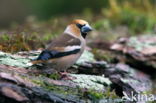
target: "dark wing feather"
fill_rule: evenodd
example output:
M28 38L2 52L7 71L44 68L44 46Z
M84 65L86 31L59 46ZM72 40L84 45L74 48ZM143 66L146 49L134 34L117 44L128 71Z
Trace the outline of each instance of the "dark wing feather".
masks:
M41 52L41 53L37 59L38 60L47 60L53 57L59 53L56 51L51 51L45 50Z
M73 54L75 54L79 52L80 50L81 49L76 49L72 51L62 52L57 51L53 50L46 50L42 51L38 58L35 60L47 60L51 59L58 58L66 56Z

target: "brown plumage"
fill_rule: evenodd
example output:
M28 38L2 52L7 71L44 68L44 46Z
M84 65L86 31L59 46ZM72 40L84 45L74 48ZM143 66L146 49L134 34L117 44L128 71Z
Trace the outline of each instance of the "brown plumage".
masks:
M35 60L31 61L32 64L36 64L41 63L48 65L53 68L57 69L57 71L63 71L65 70L74 64L79 58L83 52L85 48L86 45L85 38L88 32L92 30L92 29L87 22L83 20L78 19L73 21L69 24L62 35L56 39L51 42L44 51L42 51L38 58Z
M48 45L47 49L51 50L58 47L59 48L63 48L67 46L81 45L81 41L79 39L72 36L64 33L64 34L60 36L60 37L53 41Z

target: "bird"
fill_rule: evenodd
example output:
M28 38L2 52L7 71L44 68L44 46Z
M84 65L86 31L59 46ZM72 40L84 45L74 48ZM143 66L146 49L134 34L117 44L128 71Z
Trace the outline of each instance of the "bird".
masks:
M80 57L84 51L86 46L86 40L85 40L88 33L89 32L93 30L92 28L87 21L80 19L75 19L68 25L67 26L62 34L57 38L50 43L39 55L36 59L31 61L31 62L33 65L38 64L45 64L55 69L59 72L65 71L75 63Z

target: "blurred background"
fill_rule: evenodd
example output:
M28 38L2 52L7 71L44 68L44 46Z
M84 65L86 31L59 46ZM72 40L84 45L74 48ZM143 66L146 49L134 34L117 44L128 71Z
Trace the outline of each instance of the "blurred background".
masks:
M84 19L88 21L96 30L90 36L91 40L103 39L111 41L121 36L126 36L139 35L147 33L152 33L150 34L156 33L156 0L84 0L75 0L77 1L71 0L11 0L13 1L7 0L0 0L0 26L1 44L0 49L6 51L12 51L23 50L36 49L40 47L44 47L46 41L48 42L51 38L56 36L62 32L70 21L76 18ZM12 50L6 50L6 46L9 44L14 44L15 42L19 43L24 42L21 46L26 48L17 49L17 43L15 46L11 45L14 49ZM33 42L40 42L37 46L33 46ZM20 37L19 41L18 42L17 37ZM16 38L15 40L12 38ZM31 46L28 45L31 44Z

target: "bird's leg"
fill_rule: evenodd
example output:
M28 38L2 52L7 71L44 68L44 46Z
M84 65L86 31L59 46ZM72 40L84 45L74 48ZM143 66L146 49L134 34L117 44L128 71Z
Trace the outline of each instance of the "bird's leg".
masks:
M62 76L70 74L69 73L65 71L62 71L58 73Z
M76 79L76 78L69 76L69 73L65 71L63 72L59 72L60 76L61 74L61 79L67 80L71 80Z

